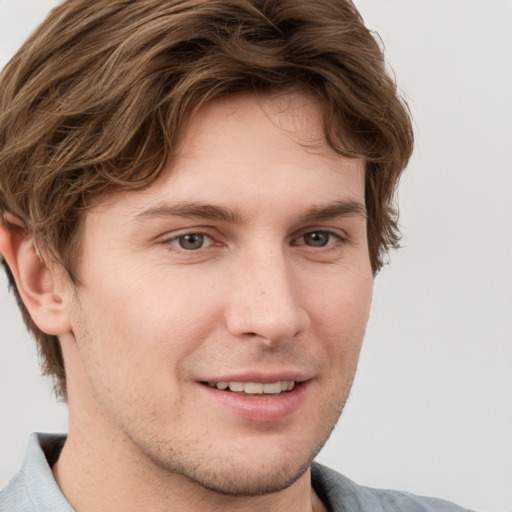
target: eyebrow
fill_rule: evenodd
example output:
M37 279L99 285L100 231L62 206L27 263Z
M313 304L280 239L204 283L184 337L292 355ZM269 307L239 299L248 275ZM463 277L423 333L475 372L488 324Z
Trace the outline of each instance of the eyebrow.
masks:
M134 219L137 221L142 221L149 218L166 218L174 216L188 218L197 218L223 221L237 224L241 224L248 221L248 216L243 213L239 210L222 206L192 202L174 204L158 203L143 210L135 215ZM358 201L350 200L340 200L326 205L316 206L309 208L300 214L300 219L307 222L326 219L355 216L367 217L367 211L365 205Z
M351 200L342 200L323 206L315 206L307 210L301 214L301 219L304 221L311 221L335 218L339 218L353 216L360 216L366 219L367 217L367 210L365 205L359 201Z
M225 207L202 203L190 202L170 205L165 203L159 203L140 212L135 216L135 220L143 220L147 218L165 218L174 216L188 218L199 218L225 221L233 223L240 224L244 222L246 218L239 210Z

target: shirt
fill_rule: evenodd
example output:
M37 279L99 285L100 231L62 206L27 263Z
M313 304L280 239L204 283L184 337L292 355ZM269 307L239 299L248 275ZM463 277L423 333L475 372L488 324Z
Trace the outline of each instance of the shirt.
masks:
M62 435L36 433L31 435L24 460L20 469L14 477L0 493L0 512L74 512L71 506L66 500L52 474L51 465L57 460L66 438ZM313 463L311 470L313 488L330 512L471 512L449 502L435 498L419 497L406 492L374 489L358 485L342 475L320 464Z

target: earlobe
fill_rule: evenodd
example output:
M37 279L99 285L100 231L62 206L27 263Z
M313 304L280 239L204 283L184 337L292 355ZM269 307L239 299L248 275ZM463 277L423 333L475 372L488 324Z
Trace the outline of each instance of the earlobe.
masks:
M23 228L0 226L0 252L5 259L14 277L18 291L24 304L37 326L44 332L51 335L59 335L70 331L70 326L66 304L63 299L65 290L62 284L62 279L57 273L57 265L49 263L40 253L32 237Z

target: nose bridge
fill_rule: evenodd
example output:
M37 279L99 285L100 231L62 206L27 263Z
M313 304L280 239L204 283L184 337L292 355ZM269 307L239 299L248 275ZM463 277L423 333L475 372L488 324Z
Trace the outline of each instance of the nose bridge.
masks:
M275 344L292 338L305 329L308 324L307 314L301 303L293 273L283 249L274 247L270 249L261 247L258 251L252 252L241 259L234 273L233 292L231 296L227 320L228 328L233 335L240 336L250 336L259 338L269 345Z

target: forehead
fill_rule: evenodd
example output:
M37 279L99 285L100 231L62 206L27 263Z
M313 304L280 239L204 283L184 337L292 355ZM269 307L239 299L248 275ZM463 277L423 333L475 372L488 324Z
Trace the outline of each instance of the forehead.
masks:
M255 205L255 200L275 210L284 198L291 204L305 202L330 202L340 199L364 202L364 160L339 156L326 142L322 111L316 100L309 95L293 92L267 96L241 95L213 101L199 108L181 132L176 151L159 179L146 190L117 194L103 205L116 203L129 209L146 207L155 202L170 201L209 203L237 202L246 210Z
M213 101L202 106L192 117L182 131L178 146L178 154L185 155L191 150L205 150L209 142L224 134L235 140L241 139L244 145L231 147L232 152L237 147L244 151L250 150L249 137L253 137L256 144L266 138L274 139L277 134L280 141L284 135L291 143L297 144L310 151L326 156L335 157L335 153L326 143L323 122L323 114L317 100L310 95L299 92L290 91L268 95L235 95ZM268 150L272 149L273 145L269 145Z

